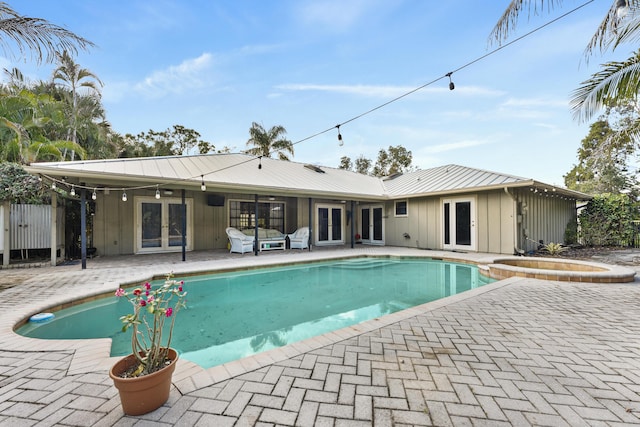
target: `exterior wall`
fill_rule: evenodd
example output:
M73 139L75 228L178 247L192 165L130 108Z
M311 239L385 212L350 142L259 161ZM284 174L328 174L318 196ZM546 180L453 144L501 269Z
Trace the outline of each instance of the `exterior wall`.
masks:
M576 215L576 201L556 196L555 194L542 191L535 193L531 191L521 190L514 193L518 203L518 247L526 252L536 250L540 240L546 244L551 242L558 243L564 243L564 233L568 224Z
M155 190L127 192L128 202L121 201L122 193L119 191L112 191L108 194L97 192L93 242L99 255L107 256L132 254L136 252L136 197L141 196L154 197ZM254 201L254 195L250 194L190 191L186 191L186 200L192 199L192 222L193 250L226 249L228 240L225 230L229 223L229 200ZM285 228L287 233L293 233L299 224L308 224L308 210L301 216L299 212L299 206L308 204L308 199L284 198L275 197L276 202L285 202L286 207ZM211 194L224 195L224 206L209 206L206 197ZM181 200L181 191L176 189L171 196L162 194L162 198L170 197L177 200ZM265 201L267 196L260 196L259 201Z
M387 245L396 246L413 247L427 249L443 249L442 236L442 197L428 197L408 200L408 215L404 217L395 217L395 202L388 202L385 207L386 234L385 241ZM473 197L475 201L476 249L480 252L486 252L508 254L513 254L515 246L515 204L513 199L503 191L498 190L476 194L462 194L458 197ZM409 234L409 238L404 237L404 233Z

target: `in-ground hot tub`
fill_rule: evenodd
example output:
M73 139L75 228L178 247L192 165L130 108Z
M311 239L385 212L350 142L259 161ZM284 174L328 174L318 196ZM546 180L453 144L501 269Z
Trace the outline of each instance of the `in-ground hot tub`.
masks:
M584 261L559 258L532 258L513 257L495 259L492 264L480 269L481 273L498 280L516 276L521 277L560 281L599 283L622 283L634 281L635 271L625 267Z

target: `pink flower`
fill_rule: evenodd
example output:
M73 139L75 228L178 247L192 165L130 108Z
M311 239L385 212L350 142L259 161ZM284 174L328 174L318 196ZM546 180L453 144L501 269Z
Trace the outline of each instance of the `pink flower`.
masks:
M145 300L141 300L140 302L140 306L144 307L145 305L146 307L146 302Z
M138 296L140 296L142 292L140 288L136 288L133 292L133 295Z
M146 296L149 296L150 293L148 289L145 293Z
M183 287L181 286L179 286L178 289L179 292L182 292L183 291Z
M147 299L149 303L153 302L155 298L154 298L153 294L151 297L150 295L148 299Z
M151 289L151 286L149 282L145 282L145 284L144 285L147 290Z
M171 307L170 307L166 309L166 317L170 317L171 316L173 311Z
M185 284L184 283L184 281L182 280L178 283L181 285Z
M120 288L115 292L115 296L119 297L127 295L124 289Z

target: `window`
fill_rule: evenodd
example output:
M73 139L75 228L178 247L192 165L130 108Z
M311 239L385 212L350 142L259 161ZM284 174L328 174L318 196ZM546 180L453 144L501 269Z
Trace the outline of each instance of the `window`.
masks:
M273 229L284 233L284 218L285 204L281 202L258 202L258 212L257 219L258 227L268 229ZM256 221L255 202L243 201L232 201L229 202L229 214L230 226L242 230L250 228L255 228Z
M402 201L396 201L395 204L395 215L396 217L407 216L408 212L408 204L406 200Z

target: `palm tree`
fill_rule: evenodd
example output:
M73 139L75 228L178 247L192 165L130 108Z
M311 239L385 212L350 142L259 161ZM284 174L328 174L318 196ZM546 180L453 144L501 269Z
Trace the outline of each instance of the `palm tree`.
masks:
M253 122L249 131L250 137L246 144L249 146L254 146L245 152L256 156L269 157L273 154L277 153L280 160L291 160L286 153L294 154L294 150L292 142L284 137L286 130L283 126L273 126L267 132L261 124Z
M627 101L636 97L640 86L640 62L639 53L637 52L626 61L605 64L603 70L593 75L589 80L582 82L580 87L574 91L571 103L571 108L575 118L581 121L589 121L597 112L603 108ZM609 48L615 50L621 43L631 40L636 40L640 32L640 0L612 0L612 5L601 23L596 30L585 50L585 56L590 56L596 48L603 52ZM550 9L561 4L562 0L548 0L545 5L545 0L512 0L492 31L490 38L499 43L505 40L513 30L521 13L526 12L536 12L546 7Z
M94 96L100 99L100 89L103 85L100 79L91 71L82 67L74 61L67 51L58 55L59 66L54 70L53 77L54 82L58 81L66 88L68 89L71 96L70 104L71 108L70 126L68 138L74 143L78 143L77 137L78 127L79 99L81 95L78 91L82 88L87 89L87 94L84 96ZM93 118L94 111L89 111L87 116ZM100 103L98 102L93 104L101 107Z
M19 49L20 56L24 56L26 51L30 51L38 64L43 61L51 63L55 61L57 52L64 50L77 54L80 49L85 50L95 45L88 40L83 38L64 28L53 24L43 19L21 16L5 2L0 2L0 43L5 53L10 52L12 44Z

